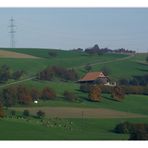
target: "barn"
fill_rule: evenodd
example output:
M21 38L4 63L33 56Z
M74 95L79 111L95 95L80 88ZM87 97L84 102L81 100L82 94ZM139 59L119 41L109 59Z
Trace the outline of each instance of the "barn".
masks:
M103 72L88 72L86 75L79 80L78 79L78 83L96 83L105 84L109 83L109 77L104 75Z

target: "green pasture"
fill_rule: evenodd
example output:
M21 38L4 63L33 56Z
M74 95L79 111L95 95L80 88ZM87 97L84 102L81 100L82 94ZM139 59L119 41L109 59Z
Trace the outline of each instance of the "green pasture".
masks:
M0 129L1 133L0 136L0 140L126 140L130 137L129 136L128 134L117 134L112 132L113 128L114 129L115 125L121 122L126 121L142 123L148 123L148 118L130 119L63 119L72 122L72 125L70 130L66 128L62 127L46 127L40 124L36 120L32 121L26 121L23 119L13 119L7 118L5 119L1 119L0 122ZM67 121L62 121L65 122Z

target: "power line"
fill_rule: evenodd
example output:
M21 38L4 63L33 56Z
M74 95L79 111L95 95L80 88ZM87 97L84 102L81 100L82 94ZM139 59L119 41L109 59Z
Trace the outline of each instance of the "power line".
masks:
M10 35L10 47L13 48L15 47L15 32L16 34L15 27L17 26L14 25L15 19L14 21L13 17L11 17L10 22L10 27L9 25L10 29L10 33L9 31Z

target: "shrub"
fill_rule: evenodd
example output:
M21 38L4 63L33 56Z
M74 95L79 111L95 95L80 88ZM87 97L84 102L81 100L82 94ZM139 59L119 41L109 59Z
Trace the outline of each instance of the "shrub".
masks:
M23 116L26 117L28 117L30 114L29 110L24 110L23 112Z
M68 101L76 101L77 100L77 96L72 92L68 91L64 91L64 95L63 93L65 99Z
M10 115L15 116L16 115L16 111L15 110L11 110L10 113Z
M117 124L115 128L114 127L114 132L119 133L130 133L132 126L129 122L125 122Z
M37 117L42 118L45 116L45 112L44 112L40 110L36 113L37 115Z

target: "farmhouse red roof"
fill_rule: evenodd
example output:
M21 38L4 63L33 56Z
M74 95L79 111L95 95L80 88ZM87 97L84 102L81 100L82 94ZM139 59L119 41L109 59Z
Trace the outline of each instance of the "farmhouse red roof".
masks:
M87 81L96 80L98 78L107 77L101 72L91 72L87 73L84 77L79 80L80 81Z

